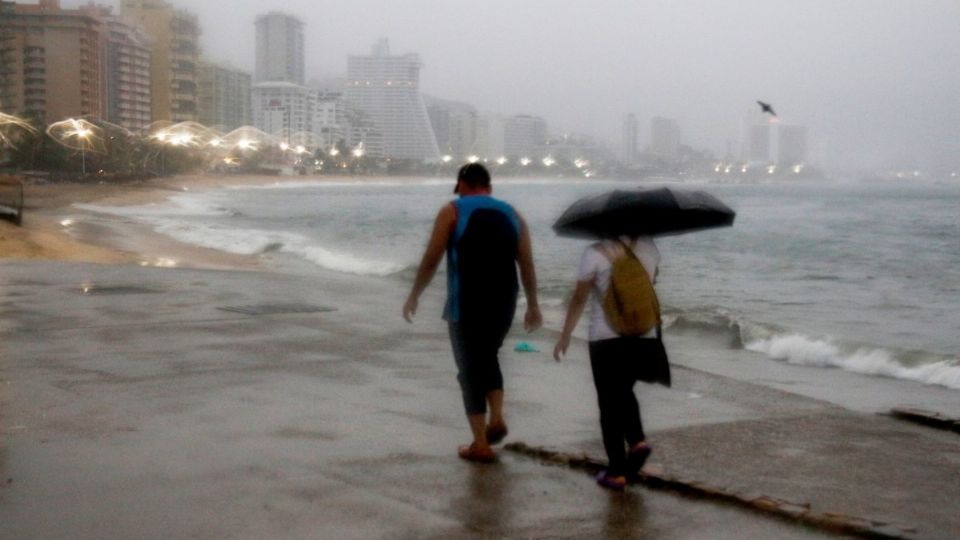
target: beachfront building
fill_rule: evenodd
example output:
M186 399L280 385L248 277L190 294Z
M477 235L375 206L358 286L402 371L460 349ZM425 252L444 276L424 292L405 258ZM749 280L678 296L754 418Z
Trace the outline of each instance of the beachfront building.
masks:
M545 120L537 116L525 115L517 115L507 118L504 122L504 155L510 159L536 158L545 156L537 156L539 149L544 146L547 140L547 124Z
M625 165L631 165L637 161L639 124L635 114L631 113L624 116L621 134L621 150L620 161Z
M434 98L425 98L428 116L441 154L458 161L464 160L473 155L477 155L477 143L478 117L476 109L471 105L465 103Z
M0 82L0 104L5 112L34 118L46 123L52 123L66 118L83 116L102 117L104 112L102 86L103 49L101 45L101 20L92 15L78 10L68 10L61 8L59 0L41 0L39 4L0 3L0 51L2 75Z
M198 120L198 84L199 38L200 31L197 16L186 11L174 9L166 0L121 0L121 15L135 21L141 26L152 41L151 73L151 115L153 121L166 120L176 122Z
M329 89L314 89L312 125L312 130L318 147L328 150L334 148L339 141L349 141L348 118L348 113L342 92Z
M296 17L276 11L272 11L256 17L256 52L254 78L255 82L287 82L303 86L305 82L304 71L304 23Z
M417 54L391 56L387 39L382 39L373 48L370 56L348 55L346 94L347 102L350 108L361 112L372 121L374 130L382 137L384 157L421 161L436 161L441 157L420 90L419 73L422 65Z
M479 115L477 122L477 131L475 147L476 149L476 155L485 158L505 156L504 147L504 119L500 115L492 113L486 113Z
M792 167L804 164L807 159L807 132L806 127L797 125L791 125L777 124L778 133L777 164L782 167Z
M267 133L278 135L290 134L312 130L312 116L313 100L311 94L311 90L304 86L288 82L277 81L255 83L252 87L252 105L254 126Z
M676 120L660 117L656 117L651 120L651 130L650 153L657 157L669 160L674 160L678 158L680 146L680 130L679 125Z
M105 120L137 133L147 128L151 122L151 81L150 66L152 53L150 40L143 30L131 21L115 16L111 7L89 4L79 9L101 20L103 61L102 78L103 112Z
M223 132L227 132L252 123L252 88L251 75L247 72L225 65L201 60L198 73L199 87L199 123L213 127Z
M771 146L771 127L767 124L756 124L747 126L747 137L745 143L745 148L744 161L751 163L766 163L770 161L772 157Z

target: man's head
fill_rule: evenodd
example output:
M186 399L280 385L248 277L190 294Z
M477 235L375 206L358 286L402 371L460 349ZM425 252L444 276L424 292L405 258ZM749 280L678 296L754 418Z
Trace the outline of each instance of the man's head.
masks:
M457 177L457 183L453 193L464 195L491 193L491 180L489 172L482 164L476 163L469 163L460 168Z

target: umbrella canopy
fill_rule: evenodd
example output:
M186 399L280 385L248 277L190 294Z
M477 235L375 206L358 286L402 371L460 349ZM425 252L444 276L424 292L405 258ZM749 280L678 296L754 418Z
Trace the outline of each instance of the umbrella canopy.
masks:
M643 190L617 190L579 200L569 207L554 224L554 231L561 236L588 238L610 238L622 235L633 236L649 235L656 236L679 234L717 227L732 226L736 213L713 196L703 191L689 191L663 187Z

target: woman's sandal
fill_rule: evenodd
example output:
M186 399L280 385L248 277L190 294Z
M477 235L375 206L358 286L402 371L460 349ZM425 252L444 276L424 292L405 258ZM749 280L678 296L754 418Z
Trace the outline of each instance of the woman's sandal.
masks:
M623 491L628 483L624 476L611 476L605 470L596 476L597 484L605 488L615 491Z
M460 446L458 449L458 454L461 459L481 463L491 463L497 460L497 454L491 449L482 450L473 443L469 445Z
M640 442L633 446L629 451L627 457L627 463L629 474L632 481L636 481L639 476L640 471L652 452L652 447L645 442Z

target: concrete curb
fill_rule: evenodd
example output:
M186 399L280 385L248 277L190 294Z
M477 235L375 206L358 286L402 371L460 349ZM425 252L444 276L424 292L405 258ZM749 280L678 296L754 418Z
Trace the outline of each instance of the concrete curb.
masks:
M960 419L947 417L939 413L919 409L901 408L895 408L890 411L889 415L894 418L915 423L920 425L954 432L960 434Z
M859 537L875 539L887 539L918 540L915 529L884 522L836 513L813 511L809 503L796 503L757 493L737 493L707 485L701 482L645 470L639 479L640 483L649 488L674 492L685 496L708 499L731 504L830 532L855 535ZM504 449L514 453L540 460L550 464L597 473L606 467L606 462L583 453L572 454L540 447L530 446L523 442L515 442L505 445Z

